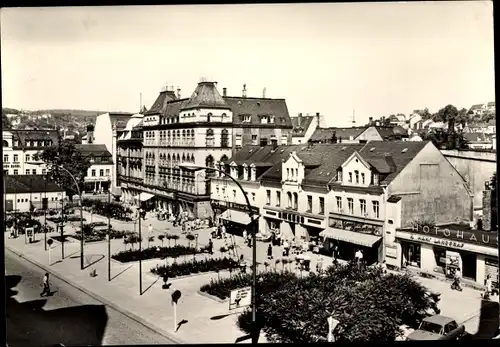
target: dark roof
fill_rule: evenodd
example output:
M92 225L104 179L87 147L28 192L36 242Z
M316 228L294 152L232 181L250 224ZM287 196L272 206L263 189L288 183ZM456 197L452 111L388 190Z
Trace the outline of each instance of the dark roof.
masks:
M106 145L102 144L75 144L75 149L81 152L83 156L89 155L110 157L112 156L111 154L107 149Z
M388 198L387 202L394 203L396 203L400 201L401 199L401 197L399 196L392 195Z
M293 117L291 118L293 129L292 133L292 137L303 137L311 124L311 122L317 117L313 116L300 116L298 117Z
M289 114L285 99L252 98L240 97L224 97L224 99L231 109L233 113L233 124L261 124L261 116L275 116L275 125L282 126L292 127L292 123ZM249 115L252 120L248 123L243 121L244 117Z
M408 133L404 128L400 126L389 127L385 127L375 126L376 129L382 138L382 139L391 138L394 136L397 136L408 137Z
M254 164L261 167L271 167L279 162L281 165L281 159L287 158L289 153L299 147L298 145L278 146L275 150L271 145L265 146L249 145L241 148L233 157L229 159L227 163L232 163L233 161L238 165L242 165L246 163L248 165Z
M144 112L145 115L162 114L164 114L164 112L166 108L167 103L177 100L178 100L174 92L172 91L167 91L167 90L161 92L155 101L153 105L148 111Z
M182 109L201 108L205 107L214 108L224 108L229 109L230 107L228 105L219 93L216 87L216 82L199 82L195 90L192 95L188 101L183 107Z
M482 108L483 104L476 104L472 106L471 106L470 110L473 110Z
M320 164L312 168L306 175L303 182L305 184L326 184L336 177L338 168L356 151L360 151L364 145L362 144L350 144L338 143L334 144L316 144L297 153L304 163L307 169L307 163L314 164Z
M31 193L50 192L60 192L65 191L52 181L46 180L44 175L4 175L5 183L6 194L20 193L26 193L33 192Z
M13 146L13 148L18 149L28 148L31 149L37 149L46 148L46 146L34 146L26 147L26 141L29 140L39 141L38 140L44 141L47 140L51 141L52 145L56 145L58 142L58 130L17 130L9 129L8 132L12 133L13 141L18 140L19 142L19 146ZM35 145L37 145L36 141Z
M380 183L385 184L390 183L406 166L430 141L418 141L414 142L406 141L369 141L359 153L362 157L380 173L386 175L385 179Z
M439 315L432 315L434 316L430 316L423 319L423 321L436 324L439 325L445 325L449 323L454 321L454 319L445 316Z
M333 127L328 128L317 128L309 140L314 142L325 141L330 141L334 133L337 138L348 139L352 136L354 140L365 131L369 127L347 127L343 128Z

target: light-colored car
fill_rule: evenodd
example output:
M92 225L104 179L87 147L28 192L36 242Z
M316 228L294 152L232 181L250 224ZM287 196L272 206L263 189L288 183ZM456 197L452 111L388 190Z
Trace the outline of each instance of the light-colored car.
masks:
M418 329L408 335L407 339L408 341L429 340L457 340L462 338L466 334L464 325L459 326L454 319L440 315L434 315L423 319Z

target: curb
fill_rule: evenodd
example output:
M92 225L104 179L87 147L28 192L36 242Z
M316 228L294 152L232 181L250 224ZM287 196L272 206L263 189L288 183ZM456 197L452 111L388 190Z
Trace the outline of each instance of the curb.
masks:
M66 278L34 260L31 259L23 255L19 252L10 247L6 246L4 247L13 253L45 271L51 273L55 277L64 282L86 294L98 301L102 302L105 305L110 306L110 307L147 328L159 334L168 339L173 341L177 344L186 344L188 343L178 338L173 336L169 333L164 330L128 311L116 305L110 301L104 298L99 295L94 293Z
M219 303L225 303L229 301L229 298L223 299L221 299L213 295L203 292L200 290L198 290L197 293L198 294L207 298L215 301Z

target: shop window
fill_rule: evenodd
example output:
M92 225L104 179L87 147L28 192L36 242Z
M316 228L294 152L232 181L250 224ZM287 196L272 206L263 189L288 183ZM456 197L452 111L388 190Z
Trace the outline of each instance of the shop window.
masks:
M412 243L405 243L403 247L403 252L404 258L406 262L405 266L413 266L420 267L421 261L421 248L420 244Z
M271 192L270 190L266 190L266 205L270 205L271 203Z
M312 212L312 197L313 196L309 195L307 197L307 211L305 212Z
M434 247L433 249L435 260L437 267L434 271L441 273L441 274L445 274L446 264L446 249L438 247Z

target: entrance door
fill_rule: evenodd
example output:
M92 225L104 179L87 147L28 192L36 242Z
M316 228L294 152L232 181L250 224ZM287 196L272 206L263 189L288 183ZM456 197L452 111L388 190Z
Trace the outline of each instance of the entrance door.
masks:
M476 274L477 276L476 267L477 258L476 254L463 252L462 254L461 252L462 264L462 275L464 278L476 280Z
M6 207L5 205L6 211L13 211L13 200L6 200Z
M42 198L42 208L43 210L47 210L48 208L48 198Z
M411 243L405 243L403 249L403 254L407 264L402 264L404 265L408 265L413 266L420 267L421 247L419 244Z

